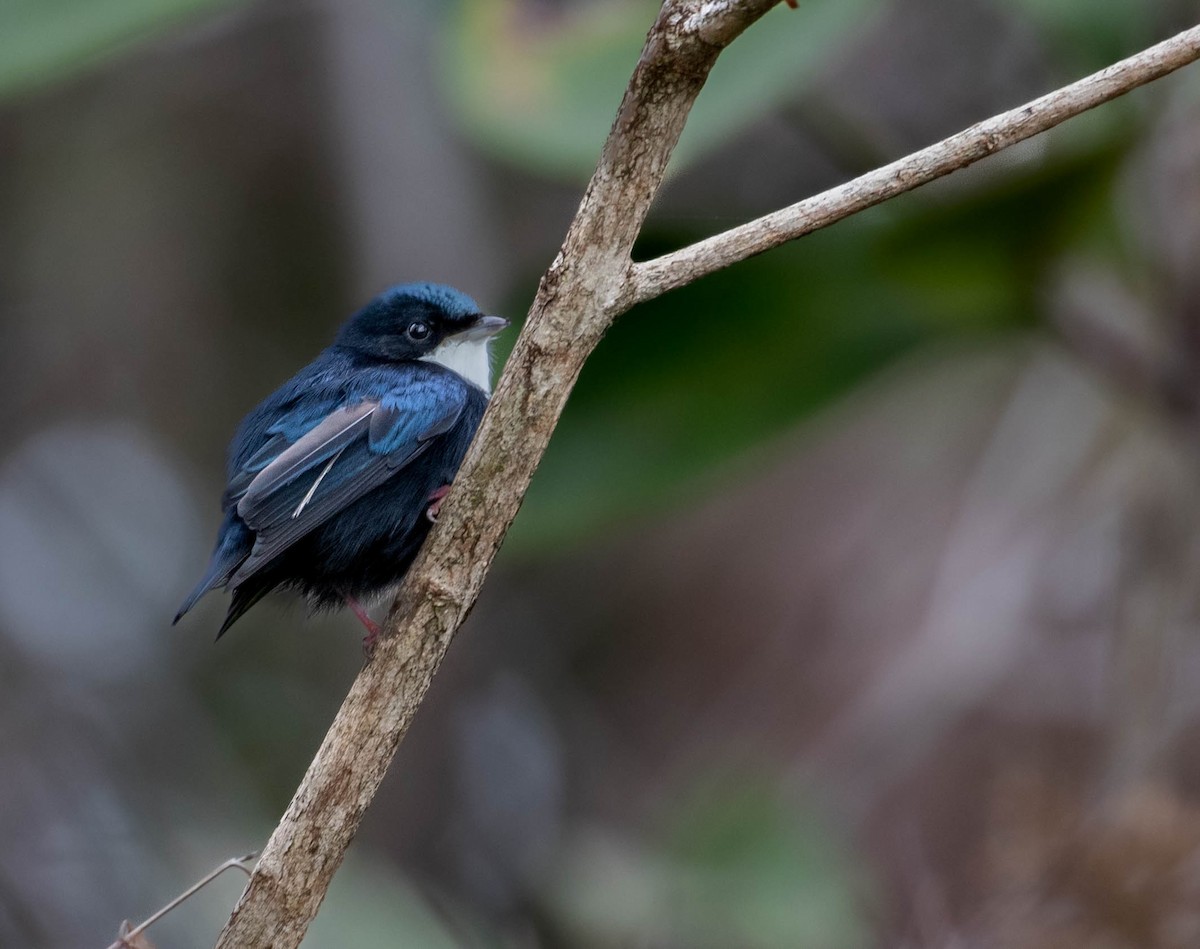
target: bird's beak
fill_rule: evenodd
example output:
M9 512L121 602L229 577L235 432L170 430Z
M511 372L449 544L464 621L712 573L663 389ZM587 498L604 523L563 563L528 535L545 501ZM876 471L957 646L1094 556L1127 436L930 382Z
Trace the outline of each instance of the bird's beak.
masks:
M490 315L484 315L477 318L477 320L456 336L465 341L479 340L491 337L506 329L510 324L508 320L498 316Z

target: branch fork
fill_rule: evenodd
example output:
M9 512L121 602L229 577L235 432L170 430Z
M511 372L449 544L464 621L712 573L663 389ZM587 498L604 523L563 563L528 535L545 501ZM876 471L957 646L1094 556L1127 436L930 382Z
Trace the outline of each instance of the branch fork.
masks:
M560 250L542 279L527 320L440 516L393 604L375 654L359 674L285 814L267 844L247 888L219 938L216 949L298 946L454 635L471 610L490 565L519 506L581 368L613 320L633 306L744 259L824 227L1041 132L1200 57L1200 27L1193 28L1102 71L838 187L657 259L633 264L630 254L692 105L720 51L780 0L666 0L649 34L593 176Z

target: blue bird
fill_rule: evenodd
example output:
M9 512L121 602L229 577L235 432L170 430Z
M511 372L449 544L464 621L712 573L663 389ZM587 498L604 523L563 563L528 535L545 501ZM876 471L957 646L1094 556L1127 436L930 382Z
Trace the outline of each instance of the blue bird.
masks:
M365 645L369 649L380 631L359 602L397 584L412 563L482 417L490 392L489 342L508 322L485 314L466 294L442 285L419 283L396 286L379 295L344 324L331 346L245 416L230 445L222 507L224 517L207 571L179 609L175 623L208 591L221 587L233 596L217 639L254 604L277 587L299 591L316 609L346 603L369 630Z

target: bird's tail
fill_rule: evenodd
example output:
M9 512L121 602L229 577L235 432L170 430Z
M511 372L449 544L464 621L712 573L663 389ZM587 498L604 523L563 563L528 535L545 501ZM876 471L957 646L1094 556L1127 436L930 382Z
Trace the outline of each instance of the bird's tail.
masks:
M182 617L190 610L201 597L211 590L222 585L227 581L232 569L224 570L219 569L220 565L216 563L214 557L214 563L210 565L209 569L196 586L183 602L172 621L172 625L177 624Z
M183 602L173 620L173 626L191 609L200 598L213 589L224 586L237 568L248 556L253 545L253 536L244 523L228 514L218 535L218 540L206 572L192 591Z
M232 599L225 618L215 638L219 640L240 617L272 589L274 584L269 582L256 584L251 582L235 588L232 592Z

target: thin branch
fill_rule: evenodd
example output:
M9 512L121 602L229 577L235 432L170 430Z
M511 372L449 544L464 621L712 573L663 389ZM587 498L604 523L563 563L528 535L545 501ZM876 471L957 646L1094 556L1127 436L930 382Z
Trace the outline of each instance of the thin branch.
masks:
M232 858L221 864L135 927L123 928L117 941L111 944L107 949L124 949L135 941L137 936L228 870L236 868L250 876L251 872L245 865L257 856L256 851L238 858Z
M806 235L971 164L1170 73L1200 58L1200 26L1190 29L1063 88L970 127L935 144L822 193L656 259L634 265L631 276L634 302L643 302L740 261Z
M613 319L630 305L627 292L631 250L693 103L721 49L779 0L667 0L650 30L597 167L561 249L546 274L478 432L432 530L397 596L374 656L357 677L284 816L265 847L248 886L218 940L217 949L292 949L299 944L455 633L472 608L492 560L516 512L584 362Z
M527 320L440 516L397 596L375 655L359 674L285 814L267 844L243 896L219 938L217 949L292 949L299 944L454 635L471 610L493 558L517 510L583 364L613 320L637 302L802 233L781 230L778 238L717 239L716 257L690 249L660 261L633 266L630 253L692 105L721 49L779 0L666 0L649 34L593 176L562 247L542 279ZM919 171L884 172L898 181L854 208L867 206L920 183ZM1154 77L1149 75L1114 85L1096 104ZM1004 129L994 129L985 151L993 152L1011 143ZM1195 58L1198 38L1190 34L1190 58Z

